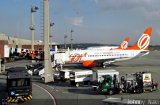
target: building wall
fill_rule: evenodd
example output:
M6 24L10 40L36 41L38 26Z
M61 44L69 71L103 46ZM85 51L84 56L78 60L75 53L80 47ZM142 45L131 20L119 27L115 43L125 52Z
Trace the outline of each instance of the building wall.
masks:
M8 45L8 42L4 40L0 40L0 58L4 58L4 45Z
M43 50L43 48L44 50L43 45L34 45L34 49L38 51L39 50ZM31 45L22 45L22 49L31 49Z
M26 49L30 50L31 48L31 40L24 39L15 37L8 36L4 34L0 34L0 58L4 58L4 45L7 45L11 48L15 48L13 49L17 48ZM35 45L34 46L35 50L39 51L37 50L43 50L44 49L43 46L43 41L39 41L35 40L34 43ZM52 47L53 49L55 45L56 45L58 44L52 43Z

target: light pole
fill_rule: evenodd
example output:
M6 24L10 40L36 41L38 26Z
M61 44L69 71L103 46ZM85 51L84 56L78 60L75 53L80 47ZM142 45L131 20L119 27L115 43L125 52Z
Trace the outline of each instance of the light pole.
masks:
M32 6L31 9L31 24L30 28L32 36L31 46L31 50L34 51L34 33L35 35L34 30L35 30L34 25L34 11L35 13L38 9L38 7L34 6Z
M75 32L71 29L71 49L73 49L73 45L72 44L73 44L72 40L73 42L72 33Z
M50 33L52 33L51 28L54 24L53 22L50 22L50 27L49 31L51 32L49 32L50 36L49 34L50 40L50 50L52 47L52 39L53 35Z
M67 35L65 33L64 38L64 47L66 50L66 43Z

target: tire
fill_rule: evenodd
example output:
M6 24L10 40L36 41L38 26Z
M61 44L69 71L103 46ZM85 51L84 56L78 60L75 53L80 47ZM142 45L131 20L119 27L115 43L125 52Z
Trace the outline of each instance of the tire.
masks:
M91 85L91 81L89 81L88 80L87 85Z
M96 92L98 93L96 94L102 94L102 90L98 88Z
M45 81L45 77L42 77L42 80Z
M133 90L133 94L137 93L135 92L137 91Z
M157 90L157 87L155 86L152 87L154 88L152 89Z
M143 88L143 92L146 92L145 88L144 90Z
M120 89L118 93L121 94L124 92L121 90Z
M79 87L79 83L76 83L76 87Z
M113 93L115 92L111 89L112 90L109 90L108 94L111 95L115 94Z

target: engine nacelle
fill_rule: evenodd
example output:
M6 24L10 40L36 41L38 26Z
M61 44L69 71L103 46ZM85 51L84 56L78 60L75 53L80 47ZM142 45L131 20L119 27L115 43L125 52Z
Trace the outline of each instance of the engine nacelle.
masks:
M95 61L91 60L88 60L83 62L83 67L89 68L94 67L96 67L97 66Z

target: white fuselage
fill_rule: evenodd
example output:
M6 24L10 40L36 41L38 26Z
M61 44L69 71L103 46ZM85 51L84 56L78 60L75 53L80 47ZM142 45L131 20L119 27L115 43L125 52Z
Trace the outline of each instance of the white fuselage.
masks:
M131 59L143 56L149 53L149 51L147 50L106 50L102 51L94 50L96 51L90 50L73 50L75 51L70 51L69 61L70 60L72 62L81 62L89 60L92 60L97 61L95 60L111 61L115 62L118 61L122 61Z
M98 46L96 47L89 47L85 50L89 50L100 51L111 50L119 47L117 46Z

